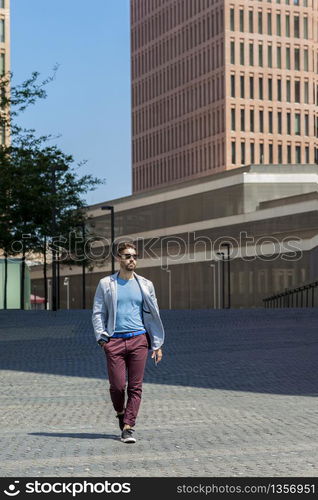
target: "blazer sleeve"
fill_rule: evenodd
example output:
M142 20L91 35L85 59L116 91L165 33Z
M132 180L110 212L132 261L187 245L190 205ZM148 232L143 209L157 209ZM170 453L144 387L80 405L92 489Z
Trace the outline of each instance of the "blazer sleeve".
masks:
M109 337L106 327L108 315L108 313L104 297L104 294L101 282L101 280L98 285L95 293L93 307L92 320L94 331L95 336L97 341L101 340L101 339Z

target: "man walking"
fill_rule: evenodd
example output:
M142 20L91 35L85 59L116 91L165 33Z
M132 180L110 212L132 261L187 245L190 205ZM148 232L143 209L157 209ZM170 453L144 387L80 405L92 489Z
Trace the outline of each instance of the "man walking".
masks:
M120 270L116 273L101 279L95 292L92 320L96 339L106 355L111 399L118 418L122 441L126 443L133 443L137 441L133 435L135 423L141 401L142 385L148 350L152 350L152 356L156 364L161 361L162 357L161 347L164 341L164 329L161 321L153 284L147 279L136 274L137 254L135 244L128 242L118 244L116 259L120 266ZM126 368L128 373L127 402L125 407Z

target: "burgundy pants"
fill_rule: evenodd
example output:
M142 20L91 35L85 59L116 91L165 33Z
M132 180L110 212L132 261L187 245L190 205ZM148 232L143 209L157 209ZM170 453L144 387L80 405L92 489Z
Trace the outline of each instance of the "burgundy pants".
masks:
M124 423L133 427L135 423L141 401L142 385L146 361L149 347L148 340L148 334L142 334L127 339L121 338L111 338L109 342L102 344L106 355L108 372L110 387L110 394L113 405L116 412L122 412L125 408ZM126 369L128 373L128 380L127 393L128 397L126 407L125 406Z

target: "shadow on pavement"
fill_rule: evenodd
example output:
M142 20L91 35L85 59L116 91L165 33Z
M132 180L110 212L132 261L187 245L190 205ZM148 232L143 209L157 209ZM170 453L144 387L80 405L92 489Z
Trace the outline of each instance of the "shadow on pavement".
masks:
M162 311L162 317L166 332L163 361L156 368L149 353L145 376L145 383L197 387L236 391L312 396L318 395L318 374L317 369L318 347L318 308L310 309L279 309ZM104 352L96 343L91 324L91 310L78 310L64 311L12 311L0 311L0 366L2 370L10 370L101 379L107 378Z

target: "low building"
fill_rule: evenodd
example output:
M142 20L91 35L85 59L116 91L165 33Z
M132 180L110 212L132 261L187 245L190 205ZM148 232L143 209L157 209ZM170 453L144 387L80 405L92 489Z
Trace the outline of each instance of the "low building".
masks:
M170 309L220 308L229 304L233 307L261 307L263 298L276 292L316 280L318 275L318 165L252 165L171 186L112 200L89 207L89 227L97 239L91 259L92 266L85 274L86 307L91 307L96 287L100 278L111 273L110 244L110 214L100 208L104 205L113 205L115 212L115 236L117 241L132 240L137 244L139 253L138 272L154 282L160 307ZM82 308L82 269L80 265L72 266L60 264L60 306L74 308ZM31 270L32 286L36 285L36 294L43 296L43 266L33 266ZM230 274L228 275L228 248L230 255Z

